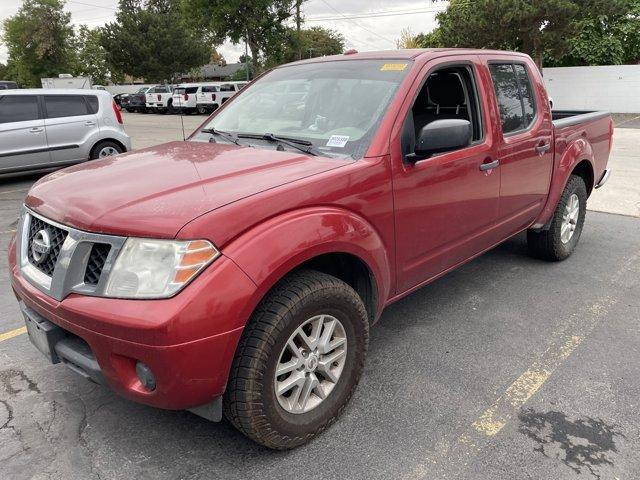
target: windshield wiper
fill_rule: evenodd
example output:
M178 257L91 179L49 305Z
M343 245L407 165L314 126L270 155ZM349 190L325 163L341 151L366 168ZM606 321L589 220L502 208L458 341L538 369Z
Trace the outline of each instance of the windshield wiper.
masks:
M219 130L215 128L206 128L201 130L202 133L206 133L220 136L233 143L239 146L242 146L239 142L237 137L232 134L228 132Z
M243 138L251 138L262 139L281 144L294 148L313 156L323 156L323 153L313 147L313 143L302 139L299 139L277 136L272 133L266 133L262 135L246 134L238 134L238 137Z

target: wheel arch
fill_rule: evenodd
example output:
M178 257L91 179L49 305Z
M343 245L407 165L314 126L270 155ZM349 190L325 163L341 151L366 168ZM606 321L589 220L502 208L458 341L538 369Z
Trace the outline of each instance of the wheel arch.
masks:
M123 143L116 139L110 137L108 138L102 138L96 141L92 146L89 152L90 152L90 157L92 156L95 149L102 143L107 142L111 142L117 144L121 149L122 147L123 152L127 152L127 148L126 147Z
M549 189L549 194L545 206L536 220L532 228L537 229L545 229L550 221L565 188L572 174L576 174L580 176L584 179L587 187L588 196L593 191L595 178L594 157L594 153L591 145L586 138L581 137L567 145L562 154L561 158L554 163L554 169Z
M256 295L250 307L251 312L279 280L300 269L312 269L335 276L351 286L363 300L371 323L377 320L391 289L391 268L388 251L379 234L366 220L354 213L343 209L318 207L288 213L263 223L240 236L222 249L223 254L233 260L257 285Z

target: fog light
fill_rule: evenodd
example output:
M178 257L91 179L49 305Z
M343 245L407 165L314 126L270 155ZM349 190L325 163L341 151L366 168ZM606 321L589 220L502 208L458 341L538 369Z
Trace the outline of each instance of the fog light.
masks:
M152 391L156 389L156 380L149 366L141 362L136 362L136 372L139 379L141 383L147 390Z

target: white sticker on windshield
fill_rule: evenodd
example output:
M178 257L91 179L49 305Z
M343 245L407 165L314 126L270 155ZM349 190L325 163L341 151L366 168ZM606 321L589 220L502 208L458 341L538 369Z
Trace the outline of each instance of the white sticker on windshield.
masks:
M349 140L350 136L338 135L332 135L329 139L326 145L328 147L335 147L342 148L346 145Z

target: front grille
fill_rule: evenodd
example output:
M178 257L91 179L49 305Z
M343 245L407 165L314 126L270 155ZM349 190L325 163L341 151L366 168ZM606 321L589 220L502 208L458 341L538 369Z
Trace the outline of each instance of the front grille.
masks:
M32 215L29 224L27 255L30 263L48 276L52 276L56 265L61 248L67 236L68 232L62 229L48 223ZM32 244L35 237L41 230L46 230L49 236L50 244L49 251L41 257L39 263L34 257L32 249Z
M84 279L84 283L88 285L97 285L111 248L110 244L95 243L92 247L85 272Z

